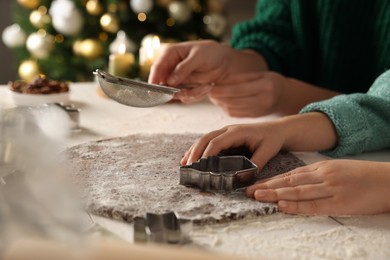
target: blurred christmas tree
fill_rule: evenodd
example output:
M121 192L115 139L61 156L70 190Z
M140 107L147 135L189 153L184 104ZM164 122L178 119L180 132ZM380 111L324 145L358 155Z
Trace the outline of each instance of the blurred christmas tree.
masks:
M12 9L13 19L15 23L4 30L2 36L4 42L9 48L14 48L17 53L19 64L19 74L22 79L29 80L38 74L44 74L51 78L59 80L81 81L92 79L92 71L96 69L108 69L108 62L110 54L127 55L127 59L118 58L110 60L114 67L114 73L119 64L119 72L120 76L138 77L140 72L138 64L151 62L160 42L192 40L206 38L219 40L223 36L226 25L226 20L223 15L223 0L18 0L13 3ZM128 66L123 72L123 65Z

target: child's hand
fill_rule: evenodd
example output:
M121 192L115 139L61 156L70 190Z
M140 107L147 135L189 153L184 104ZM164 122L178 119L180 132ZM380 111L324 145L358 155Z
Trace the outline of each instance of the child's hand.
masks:
M284 142L284 135L282 129L281 131L279 125L276 121L272 122L242 125L231 125L207 134L195 142L185 154L181 161L182 165L190 164L202 157L206 157L216 155L222 151L231 148L243 146L247 146L253 154L251 159L260 169L274 156L279 152Z
M286 213L312 215L320 214L329 215L355 215L376 214L390 211L390 191L389 187L390 179L390 163L370 162L366 161L346 160L331 160L318 162L307 166L298 168L292 171L269 179L253 185L247 188L246 192L248 197L254 197L256 200L264 202L277 202L280 210Z

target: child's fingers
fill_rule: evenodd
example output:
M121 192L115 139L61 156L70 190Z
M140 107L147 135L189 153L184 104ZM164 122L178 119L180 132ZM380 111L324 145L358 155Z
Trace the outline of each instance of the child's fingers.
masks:
M279 210L285 213L294 214L311 215L330 214L330 212L334 212L338 209L334 209L334 204L331 197L327 197L329 198L325 198L305 201L288 201L282 200L278 202L278 206Z
M259 201L266 202L275 202L283 200L294 201L298 201L320 199L330 197L332 196L331 190L324 184L310 184L308 185L303 185L292 187L286 187L274 189L257 189L254 193L254 198Z
M188 160L188 158L190 154L192 151L194 144L195 143L193 143L188 150L184 153L183 157L180 162L181 165L186 165Z
M274 189L286 187L293 187L301 185L313 184L317 184L322 182L321 176L312 171L306 171L305 172L306 168L297 168L297 169L269 179L263 182L254 184L254 185L248 187L246 191L247 196L252 197L254 196L254 192L259 189Z
M257 144L254 152L251 158L251 161L257 165L259 169L259 172L265 165L265 164L279 152L280 148L273 145L269 145L268 139L264 139Z
M200 159L210 142L212 140L216 137L220 135L227 130L225 129L227 128L223 128L209 133L200 138L199 140L195 142L188 156L187 163L188 164L190 164L199 159Z
M240 138L239 133L234 131L230 131L226 130L219 135L212 139L207 146L202 156L202 157L206 157L216 155L222 151L233 147L237 147L242 145L245 143L244 142L243 138Z

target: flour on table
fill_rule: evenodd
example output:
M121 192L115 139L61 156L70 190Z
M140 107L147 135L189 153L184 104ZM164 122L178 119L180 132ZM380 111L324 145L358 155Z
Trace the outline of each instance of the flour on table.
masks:
M375 229L371 227L355 225L338 225L331 218L324 216L302 217L278 213L272 215L256 218L239 220L228 224L220 224L195 227L191 234L191 238L194 244L213 252L239 256L242 259L320 259L389 259L390 251L388 244L390 240L390 234L388 226ZM241 243L236 242L238 237Z
M275 203L262 203L246 197L241 190L227 195L201 192L197 189L179 185L179 162L184 153L199 136L194 134L155 134L153 135L134 135L90 142L69 148L66 151L72 170L75 181L83 187L83 198L89 211L94 214L115 219L132 222L135 217L144 216L145 212L162 213L169 211L176 211L181 217L193 220L197 224L217 223L226 222L253 216L270 214L278 211ZM272 159L259 175L260 177L277 175L305 164L291 153L281 153Z

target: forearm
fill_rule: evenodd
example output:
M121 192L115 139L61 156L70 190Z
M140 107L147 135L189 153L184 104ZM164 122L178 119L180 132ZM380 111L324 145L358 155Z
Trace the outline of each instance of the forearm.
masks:
M292 151L319 151L331 149L337 145L338 137L334 126L332 122L328 117L328 116L320 112L312 112L307 114L295 115L281 118L276 120L275 123L280 130L284 141L282 148L283 150Z
M340 93L322 88L316 86L293 78L288 78L288 85L281 94L281 96L275 110L275 112L281 115L289 115L298 113L303 107L311 103L319 101L328 99L340 94Z

